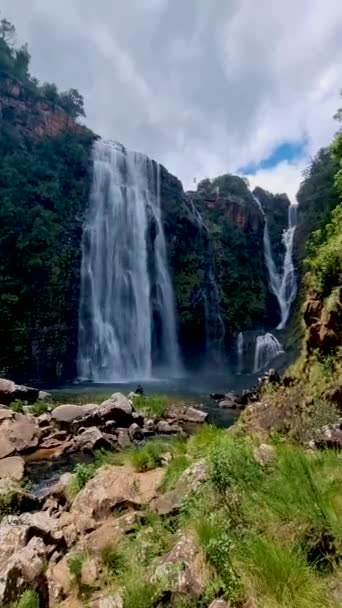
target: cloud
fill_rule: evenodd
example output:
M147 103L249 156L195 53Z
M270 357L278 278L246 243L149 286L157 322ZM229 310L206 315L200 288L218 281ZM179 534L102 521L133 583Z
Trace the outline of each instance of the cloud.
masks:
M332 116L339 104L338 92L342 84L342 2L338 0L289 0L271 7L269 0L143 0L98 0L49 0L2 0L3 13L16 24L20 40L28 42L32 55L32 72L43 81L55 81L61 89L77 87L85 98L88 125L103 136L120 141L128 147L144 152L160 161L189 187L195 178L211 177L227 171L235 172L241 167L259 163L285 142L306 140L306 157L291 163L282 161L274 169L260 169L251 180L270 189L288 191L292 197L301 179L301 169L318 148L329 143L335 128Z

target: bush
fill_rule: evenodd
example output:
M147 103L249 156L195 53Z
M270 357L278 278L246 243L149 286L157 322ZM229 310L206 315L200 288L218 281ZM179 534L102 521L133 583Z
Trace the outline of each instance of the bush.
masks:
M68 566L70 573L78 583L80 582L82 570L82 567L85 560L85 556L82 554L75 554L68 559Z
M207 454L212 445L222 438L226 436L225 431L223 430L207 424L203 424L197 432L192 435L188 441L187 448L187 452L191 457L196 458L200 458Z
M129 451L127 456L130 462L136 471L141 472L147 471L158 467L162 465L162 455L170 450L171 443L157 439L153 439L145 443L144 445L136 447Z
M155 395L156 396L148 396L138 395L134 397L134 406L136 410L141 412L148 416L152 416L161 417L165 416L167 409L168 405L167 401L167 397Z
M39 596L36 592L32 591L26 591L21 597L13 606L13 608L40 608L40 601Z
M109 546L104 548L101 555L103 564L108 573L112 575L117 575L122 571L124 567L125 561L122 554L115 547Z
M41 400L38 400L36 403L31 406L30 407L30 413L38 416L51 410L52 408L52 403Z
M96 464L92 463L88 464L80 463L76 465L74 472L73 477L69 483L67 489L66 493L69 500L72 501L76 497L79 492L86 484L89 480L93 478L96 472L97 468Z
M10 409L16 413L24 413L24 402L20 400L16 400L9 405Z

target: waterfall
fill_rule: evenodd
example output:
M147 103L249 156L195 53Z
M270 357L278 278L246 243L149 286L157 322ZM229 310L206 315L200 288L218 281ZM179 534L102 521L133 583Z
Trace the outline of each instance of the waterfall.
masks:
M267 333L263 335L257 336L256 341L255 349L254 366L254 374L261 370L267 367L272 360L280 354L284 352L280 343L271 333Z
M243 371L243 359L244 343L244 339L243 332L238 333L237 342L237 352L238 368L238 372L240 375Z
M282 241L284 245L285 251L282 270L279 273L274 262L268 226L267 217L258 198L254 194L253 197L262 213L265 219L263 240L264 246L264 254L266 266L268 271L270 288L272 292L276 297L280 308L280 321L276 329L283 329L287 322L292 304L295 298L297 291L297 284L293 260L293 247L297 218L297 205L290 205L288 209L288 227L283 233Z
M142 154L127 151L118 144L96 141L93 151L93 179L88 216L84 225L82 243L81 286L79 317L79 338L78 371L80 378L97 382L109 382L151 378L156 367L162 368L172 375L177 375L180 369L172 286L167 265L166 246L161 217L160 202L160 166Z

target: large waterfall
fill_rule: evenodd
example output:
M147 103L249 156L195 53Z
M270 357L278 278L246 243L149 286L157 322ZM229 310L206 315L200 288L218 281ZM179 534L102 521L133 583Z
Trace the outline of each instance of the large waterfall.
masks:
M278 272L273 258L270 238L268 226L267 217L258 198L253 194L255 200L265 219L263 241L264 239L264 251L265 261L268 272L270 289L277 299L280 311L280 321L276 329L283 329L287 322L292 304L295 298L297 291L297 284L293 260L293 247L297 218L297 205L290 205L288 209L288 227L283 233L282 238L285 250L283 265L280 273Z
M127 151L119 144L97 141L94 146L93 155L94 169L89 211L83 232L79 324L78 374L80 378L98 382L108 382L146 379L163 370L170 376L178 375L180 369L172 286L167 265L166 245L161 218L160 203L160 166L142 154Z

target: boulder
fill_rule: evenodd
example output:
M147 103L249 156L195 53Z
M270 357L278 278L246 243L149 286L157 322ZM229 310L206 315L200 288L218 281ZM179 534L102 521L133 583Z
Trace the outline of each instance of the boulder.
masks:
M62 427L68 427L75 419L80 418L85 416L92 411L99 408L98 404L86 404L82 405L70 404L64 404L56 407L53 411L51 415L52 419Z
M15 383L9 380L5 379L0 379L0 403L4 405L9 405L14 399L13 394L14 396L15 388Z
M183 535L169 552L160 558L151 578L152 582L167 581L169 592L177 594L185 594L194 598L199 597L205 589L209 580L209 573L203 556L199 548L189 536Z
M1 436L5 437L6 441L13 445L13 452L16 451L18 453L32 451L38 446L39 439L41 435L41 430L33 417L26 416L22 414L16 413L13 419L7 419L2 422L0 430L0 443L1 441ZM0 449L0 453L3 452L3 445Z
M231 608L231 606L230 602L227 602L221 599L216 599L210 604L209 608Z
M35 509L39 507L39 499L26 491L22 487L19 483L7 477L0 479L0 502L3 515L7 512L14 512L18 513L32 509Z
M13 419L14 417L14 412L11 410L4 407L1 407L0 410L0 425L2 421L8 419Z
M6 458L7 457L15 453L15 446L12 442L8 440L6 431L1 428L0 429L0 459Z
M38 399L39 394L39 390L35 388L22 385L15 385L15 389L13 397L14 397L13 400L19 400L27 402L28 404L32 404L36 402Z
M81 583L87 587L92 587L90 588L98 587L99 581L100 570L98 561L94 557L90 557L85 560L82 565L81 574Z
M25 462L21 457L17 456L8 457L0 460L0 478L9 478L16 481L20 481L24 478Z
M88 452L92 452L98 449L109 449L113 447L113 444L109 440L107 434L106 436L96 427L90 427L74 438L74 442L76 447L79 451Z
M182 430L180 426L176 424L170 424L168 421L162 420L157 423L157 433L166 434L172 434L178 432Z
M225 399L219 402L219 407L222 409L235 409L237 408L237 404L236 397L227 395L226 397L225 395Z
M118 409L130 416L133 412L131 401L121 393L117 391L117 393L112 394L112 396L101 404L101 408L110 405L114 405L116 409Z
M134 440L143 438L143 433L142 428L135 422L131 424L128 430L129 435L130 439Z
M129 427L134 421L132 414L133 410L131 403L125 396L120 393L114 393L111 398L103 402L102 404L85 415L74 419L71 427L73 432L77 432L81 427L97 426L102 428L108 420L113 420L117 427Z
M174 489L153 499L150 505L151 509L161 515L167 515L176 514L179 510L184 500L196 492L197 492L201 485L208 480L208 468L206 460L204 458L203 460L196 462L183 472Z
M127 429L118 429L117 437L118 445L122 450L126 449L131 446L131 441L129 435L129 433Z
M43 401L48 401L52 398L50 393L45 391L39 391L38 396L38 400Z
M24 532L21 529L16 539L17 543L13 545L12 552L8 546L7 552L1 549L0 554L0 602L6 604L16 601L23 591L30 589L38 591L43 601L47 601L47 584L45 573L47 550L41 538L33 537L29 541L25 546L22 546L27 539Z
M72 506L71 511L72 514L82 514L94 519L99 520L104 519L109 516L115 507L124 506L133 506L140 507L148 505L155 496L162 479L164 473L162 469L157 469L143 473L138 473L134 471L129 467L121 466L105 466L100 469L93 479L88 482L85 487L77 496Z
M39 426L39 427L44 428L49 427L49 426L51 422L52 418L51 414L46 412L37 417L37 422Z
M26 527L28 532L29 537L35 536L43 539L46 545L58 545L65 549L65 543L62 532L59 527L59 520L48 515L48 513L41 511L35 512L25 512L18 516L14 515L8 515L2 520L3 525L13 526Z

